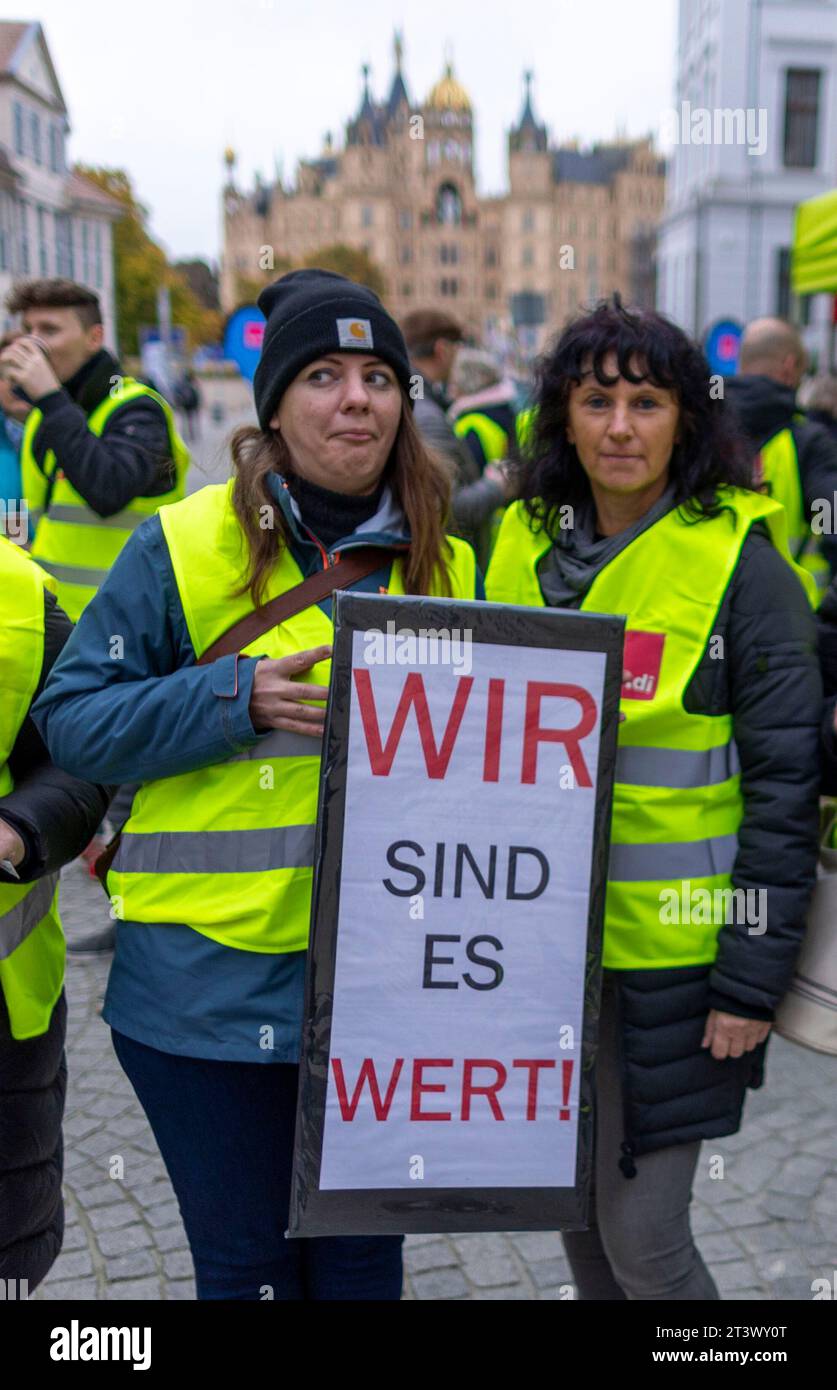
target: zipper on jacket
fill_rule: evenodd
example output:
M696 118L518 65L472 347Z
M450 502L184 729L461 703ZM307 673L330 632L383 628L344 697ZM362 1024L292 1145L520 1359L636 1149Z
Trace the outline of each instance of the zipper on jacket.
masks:
M637 1177L637 1170L635 1162L635 1148L630 1129L628 1101L628 1071L624 1043L623 1011L621 987L615 974L611 976L616 1009L617 1029L617 1039L619 1051L622 1097L624 1139L621 1144L621 1156L618 1161L619 1168L626 1180Z
M332 559L319 540L313 532L306 526L305 531L316 546L321 556L323 570L326 570L336 562L336 556Z

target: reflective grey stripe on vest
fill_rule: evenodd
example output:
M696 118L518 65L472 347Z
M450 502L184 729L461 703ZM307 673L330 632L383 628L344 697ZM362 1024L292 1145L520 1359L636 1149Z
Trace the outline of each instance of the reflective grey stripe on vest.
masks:
M608 874L608 879L617 882L658 882L709 877L731 873L738 847L738 836L734 834L710 839L677 843L611 844Z
M308 825L241 831L129 833L123 834L112 868L121 872L156 874L214 874L252 872L309 867L313 864L315 827Z
M58 874L51 874L37 881L28 894L7 912L0 917L0 959L7 959L39 924L49 910L58 880Z
M103 582L109 571L108 569L96 569L58 564L38 556L33 556L37 563L60 582L94 587L98 588Z
M253 760L258 761L269 758L312 756L320 757L322 752L322 738L300 734L281 730L275 730L252 747L225 760L230 763Z
M740 767L737 745L733 742L705 751L680 750L667 748L618 747L615 778L617 782L642 786L667 787L685 789L719 784L738 774Z
M91 509L80 505L59 504L50 506L46 515L48 520L72 524L129 530L133 530L148 518L148 514L129 508L107 517L103 517Z

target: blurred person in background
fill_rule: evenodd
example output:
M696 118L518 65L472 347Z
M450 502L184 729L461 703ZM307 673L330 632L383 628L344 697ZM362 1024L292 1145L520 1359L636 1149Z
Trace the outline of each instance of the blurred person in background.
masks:
M504 474L491 468L481 474L479 466L464 442L458 439L446 413L451 403L448 391L449 381L463 337L462 326L449 314L435 309L418 309L405 316L401 323L411 362L411 394L414 400L414 420L425 442L447 465L452 485L451 516L454 530L473 546L479 563L483 568L490 552L493 514L507 499L509 489Z
M175 389L175 403L182 412L185 422L185 431L187 440L191 443L196 441L199 437L199 426L201 403L201 396L193 370L187 369Z
M94 291L66 279L43 279L16 284L6 302L9 312L22 315L23 333L0 353L4 375L33 403L25 424L21 454L22 486L34 526L32 556L56 581L58 602L75 623L133 530L163 504L183 496L189 455L178 434L171 408L162 397L124 374L118 360L104 348L101 306Z
M453 399L447 413L457 437L465 442L482 474L488 464L508 458L514 438L516 413L516 389L514 383L503 377L500 367L490 352L462 346L457 354L451 374L450 392Z
M747 325L742 339L738 375L724 381L725 396L732 406L755 457L755 483L785 507L791 552L795 560L815 576L820 592L837 572L837 538L833 526L823 527L820 518L823 498L832 506L837 489L837 442L822 425L808 420L797 406L797 391L807 366L807 353L797 328L779 318L760 318Z
M135 528L163 504L183 497L190 454L178 433L172 409L162 396L124 374L118 360L103 346L104 332L100 301L94 291L69 279L53 278L17 283L6 301L10 313L21 314L23 331L0 355L0 364L8 381L24 393L33 406L26 419L21 450L21 479L32 535L32 557L55 580L58 602L76 623ZM113 947L113 924L72 945L72 950L99 952ZM125 786L115 794L110 813L116 829L127 817L135 788ZM105 843L97 834L84 852L91 870Z
M798 395L799 402L805 410L807 417L811 422L823 426L837 443L837 374L831 373L818 375L805 381L800 388Z

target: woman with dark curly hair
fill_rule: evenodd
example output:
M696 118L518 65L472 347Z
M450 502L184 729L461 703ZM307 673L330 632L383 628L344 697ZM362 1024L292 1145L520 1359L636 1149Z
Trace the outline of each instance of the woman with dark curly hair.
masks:
M821 693L807 576L793 566L787 547L783 508L750 488L747 460L702 353L677 327L654 312L626 310L616 297L569 325L539 365L534 422L520 470L519 500L508 510L487 576L491 600L625 615L627 628L604 932L597 1069L595 1179L589 1230L563 1235L579 1293L585 1299L716 1299L719 1295L690 1234L689 1203L702 1142L737 1132L746 1088L760 1086L773 1012L790 979L816 872L818 741ZM735 1158L729 1154L718 1200L737 1196Z

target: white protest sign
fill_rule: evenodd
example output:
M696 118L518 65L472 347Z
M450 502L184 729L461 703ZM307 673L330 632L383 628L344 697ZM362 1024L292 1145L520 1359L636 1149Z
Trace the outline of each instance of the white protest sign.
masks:
M473 642L457 661L453 646L430 653L387 651L369 630L352 633L352 672L335 973L319 1190L572 1187L575 1182L582 1024L605 652Z

